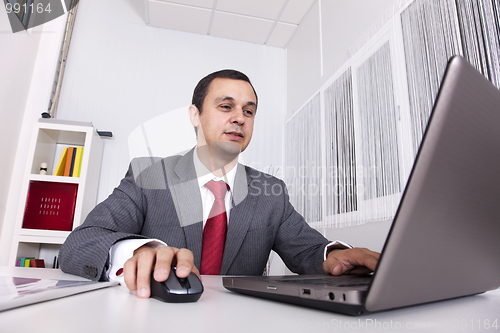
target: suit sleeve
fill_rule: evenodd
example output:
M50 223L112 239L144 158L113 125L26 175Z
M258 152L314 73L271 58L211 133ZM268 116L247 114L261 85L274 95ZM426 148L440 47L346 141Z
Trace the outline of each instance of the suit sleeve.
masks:
M274 245L273 250L277 252L291 271L300 274L325 274L323 269L324 253L325 247L330 243L321 233L309 226L302 216L297 212L289 201L289 195L284 190L283 201L283 213ZM281 182L284 189L286 185Z
M59 253L60 267L64 272L81 276L93 280L105 280L104 273L107 267L109 259L109 251L112 245L118 241L126 239L146 238L140 234L145 217L145 201L142 193L143 189L136 184L131 163L128 172L120 184L107 199L98 205L91 211L82 225L78 227L68 236Z

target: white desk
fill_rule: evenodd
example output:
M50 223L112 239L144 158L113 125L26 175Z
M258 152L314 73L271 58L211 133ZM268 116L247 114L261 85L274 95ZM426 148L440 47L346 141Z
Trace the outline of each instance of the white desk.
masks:
M197 303L174 304L164 303L154 299L140 299L130 294L125 287L112 287L6 311L0 313L0 333L23 332L62 332L66 333L113 332L127 333L132 332L174 332L178 333L193 332L203 333L208 332L332 332L336 331L369 332L398 332L402 331L449 332L500 332L500 290L470 297L359 317L352 317L254 298L233 293L223 289L220 276L203 276L205 292ZM0 267L0 276L13 276L85 280L84 279L63 273L59 270L28 268L14 268ZM496 320L497 328L491 327Z

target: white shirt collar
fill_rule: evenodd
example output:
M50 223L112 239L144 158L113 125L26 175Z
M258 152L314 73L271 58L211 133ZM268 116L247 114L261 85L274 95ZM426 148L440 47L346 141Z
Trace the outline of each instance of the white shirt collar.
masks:
M197 147L193 153L193 159L198 181L200 189L207 183L212 180L219 181L221 180L226 182L230 187L230 191L232 192L238 164L237 162L234 167L222 177L218 177L211 173L199 159L197 151Z

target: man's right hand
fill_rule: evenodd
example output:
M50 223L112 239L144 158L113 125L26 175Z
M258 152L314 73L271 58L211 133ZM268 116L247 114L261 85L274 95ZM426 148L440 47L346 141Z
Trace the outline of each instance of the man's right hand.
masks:
M192 270L201 279L198 269L194 265L194 258L192 252L187 249L182 249L166 246L154 248L145 245L134 251L134 255L124 265L124 280L129 290L134 294L141 298L148 298L150 295L150 282L151 272L154 271L154 279L159 282L165 281L168 277L172 266L176 266L176 275L179 277L187 277Z

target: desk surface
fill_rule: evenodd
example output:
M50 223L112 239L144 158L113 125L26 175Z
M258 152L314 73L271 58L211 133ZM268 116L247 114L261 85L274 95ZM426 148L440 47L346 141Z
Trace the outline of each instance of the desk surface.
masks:
M440 332L500 332L500 289L480 295L358 317L353 317L240 295L223 289L220 276L203 276L205 292L197 303L174 304L164 303L154 299L140 299L129 293L125 287L117 286L98 290L6 311L0 313L0 332L70 332L74 333L85 332L216 332L319 332L346 331L388 332L411 331ZM13 276L80 280L84 279L63 273L59 270L30 268L14 268L0 267L0 276Z

